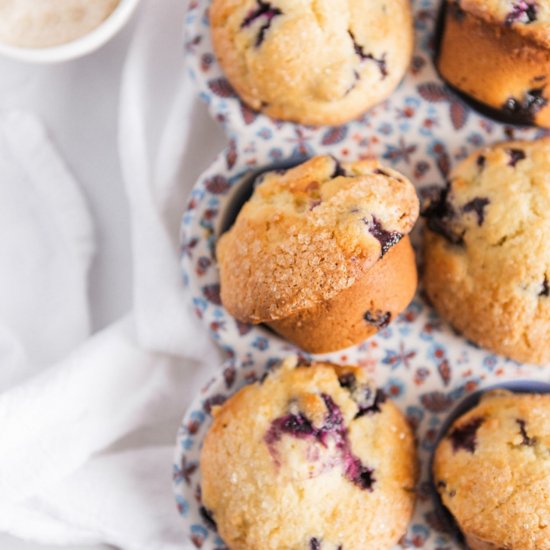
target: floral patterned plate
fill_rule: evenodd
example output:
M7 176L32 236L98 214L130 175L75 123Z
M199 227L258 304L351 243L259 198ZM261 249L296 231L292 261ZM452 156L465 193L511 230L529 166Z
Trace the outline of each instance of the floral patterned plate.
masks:
M231 360L197 398L187 414L179 431L174 470L175 496L188 533L195 547L210 550L224 547L200 512L200 482L197 464L201 441L210 422L209 409L245 383L256 379L271 364L297 349L266 329L237 322L221 306L214 245L220 232L227 227L250 190L251 174L274 165L294 164L313 154L330 153L343 160L376 157L409 177L421 190L444 183L451 166L478 147L506 139L532 139L544 132L533 128L517 128L496 123L471 110L441 82L432 64L435 27L438 6L435 0L413 0L416 25L416 50L407 76L392 97L360 119L344 126L314 128L270 119L243 106L223 76L213 54L208 25L208 0L192 1L186 19L186 44L188 68L211 112L227 131L229 144L195 185L184 213L181 232L183 277L192 294L195 310L216 342L226 350ZM435 512L428 488L428 463L439 429L457 403L471 392L512 380L550 380L550 375L541 368L519 364L477 348L455 333L441 320L419 293L405 312L378 335L353 348L322 356L336 362L361 364L396 401L416 429L422 466L422 476L414 519L400 546L438 549L459 547L455 539L444 531L444 524Z
M482 354L476 356L472 364L472 351L482 353L469 346L465 351L451 351L453 335L441 333L427 307L417 311L415 306L410 316L406 314L394 324L395 334L386 334L378 345L354 351L339 358L344 363L349 360L360 361L378 383L395 401L408 418L416 433L421 470L421 477L418 487L416 508L410 527L396 549L419 548L438 550L460 548L460 539L448 515L441 507L433 489L429 475L432 453L441 434L452 420L476 403L480 389L488 389L496 386L518 391L550 392L549 376L546 369L518 365L511 362L500 363L495 357ZM197 548L208 550L222 550L226 548L217 534L209 516L202 511L200 484L199 459L202 441L211 423L211 406L222 404L231 394L244 385L258 380L276 359L268 355L252 355L249 360L237 366L234 360L227 362L216 377L207 384L189 408L179 430L173 470L173 479L177 505L192 544ZM423 341L420 346L405 347L405 342L417 342L417 338Z

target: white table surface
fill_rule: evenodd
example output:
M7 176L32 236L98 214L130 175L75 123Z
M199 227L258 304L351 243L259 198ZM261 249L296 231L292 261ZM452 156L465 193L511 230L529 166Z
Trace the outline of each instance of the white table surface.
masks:
M118 95L121 69L133 28L132 22L124 31L98 52L82 59L52 66L32 66L0 58L0 109L20 108L29 109L40 115L45 122L51 136L80 183L88 201L96 226L98 248L90 276L90 294L93 329L98 330L113 322L131 308L131 286L130 241L128 209L117 156L117 117ZM194 137L191 150L186 157L195 160L186 172L189 178L195 179L209 164L223 147L225 142L221 130L209 117L202 104L193 114ZM18 540L0 533L0 550L24 550L54 548ZM181 51L180 22L174 20L174 28L166 30L166 48L177 48L176 52ZM164 83L159 80L158 99L159 105L165 96ZM84 549L80 547L65 547L69 550ZM110 548L106 546L95 546L97 550ZM173 50L166 55L175 55Z

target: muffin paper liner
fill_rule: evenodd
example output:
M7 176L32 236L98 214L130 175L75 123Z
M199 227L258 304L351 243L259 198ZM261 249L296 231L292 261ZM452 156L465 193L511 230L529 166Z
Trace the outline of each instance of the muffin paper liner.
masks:
M395 94L356 121L337 127L312 127L273 120L242 105L224 76L214 56L208 25L209 0L192 1L185 22L187 67L213 117L223 125L229 140L227 147L196 183L183 216L181 232L183 281L190 288L195 310L214 340L228 352L229 360L199 394L187 412L178 433L173 476L177 505L190 539L197 548L221 550L226 547L200 512L200 477L198 462L203 438L211 422L210 407L220 403L245 384L260 378L265 370L292 352L311 358L264 327L241 324L225 311L220 301L219 278L215 255L215 242L220 233L229 226L252 187L252 174L269 168L294 165L316 154L331 154L344 161L375 157L410 178L422 196L423 190L444 185L451 167L479 147L508 139L533 139L545 134L545 130L507 126L488 119L472 110L439 79L433 64L433 48L439 4L432 0L413 0L416 46L409 70ZM520 381L535 391L547 391L550 374L543 366L523 365L479 348L454 332L426 301L420 289L412 303L393 323L360 345L338 352L314 356L338 363L359 364L392 397L415 429L421 466L416 511L406 534L396 548L459 549L461 544L439 508L428 479L431 456L441 428L457 405L475 391ZM412 240L418 244L421 221Z

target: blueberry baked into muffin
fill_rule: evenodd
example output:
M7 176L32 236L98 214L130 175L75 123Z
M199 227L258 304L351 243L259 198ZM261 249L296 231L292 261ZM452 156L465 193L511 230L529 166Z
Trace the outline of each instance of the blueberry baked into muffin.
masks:
M315 2L288 0L213 0L210 12L210 21L214 49L225 74L243 101L253 108L273 117L307 124L320 125L338 124L355 118L388 97L404 76L412 54L413 36L412 19L409 0L324 0Z
M424 285L428 296L442 316L469 339L482 346L518 361L542 364L550 360L550 138L531 142L512 142L502 143L473 153L453 170L446 188L431 203L426 210L425 258Z
M386 326L408 305L416 290L417 278L415 258L408 236L418 216L418 201L414 187L404 176L373 161L340 163L330 156L319 156L289 170L265 173L258 182L253 195L241 210L232 228L219 239L216 252L220 271L221 301L230 314L245 323L264 323L306 351L317 353L345 348L362 341Z
M434 456L433 471L434 482L444 504L454 516L472 550L550 550L550 460L548 454L550 442L550 395L516 394L501 390L486 393L478 405L456 420L439 445Z
M220 535L231 550L380 550L390 548L404 533L412 513L417 469L414 441L409 425L397 407L373 386L362 369L355 367L341 367L326 363L299 365L295 357L291 357L262 381L245 387L214 411L213 423L205 438L200 460L203 512L215 522Z
M550 73L550 3L546 0L446 0L444 23L438 57L438 67L442 77L454 87L490 109L499 117L512 122L550 127L549 85Z

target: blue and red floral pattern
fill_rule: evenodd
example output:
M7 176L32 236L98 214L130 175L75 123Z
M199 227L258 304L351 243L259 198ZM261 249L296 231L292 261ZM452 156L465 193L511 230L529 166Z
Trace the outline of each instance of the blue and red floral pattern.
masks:
M416 28L416 50L407 76L392 97L358 120L340 127L316 128L272 120L242 105L222 73L213 53L208 26L208 0L192 1L186 19L186 49L189 70L213 117L224 126L230 143L196 184L184 213L181 230L183 281L191 290L195 310L216 342L226 350L230 360L194 401L179 430L173 476L177 506L194 547L206 550L222 550L225 546L200 512L200 475L198 464L201 441L211 421L211 407L218 405L241 386L258 380L278 359L298 350L266 329L237 322L224 309L220 301L218 273L214 251L216 239L226 221L237 188L248 172L279 163L295 162L314 154L330 153L344 160L378 157L416 182L418 189L444 184L451 166L478 147L506 139L533 139L544 131L511 127L494 122L472 111L439 80L433 65L433 36L438 4L435 0L413 0ZM376 336L353 348L322 356L336 362L359 364L394 398L416 431L422 470L414 519L398 548L452 549L460 547L437 514L429 490L429 462L439 430L452 409L471 392L511 380L549 381L550 375L542 368L519 364L472 346L443 322L419 294L403 314Z

